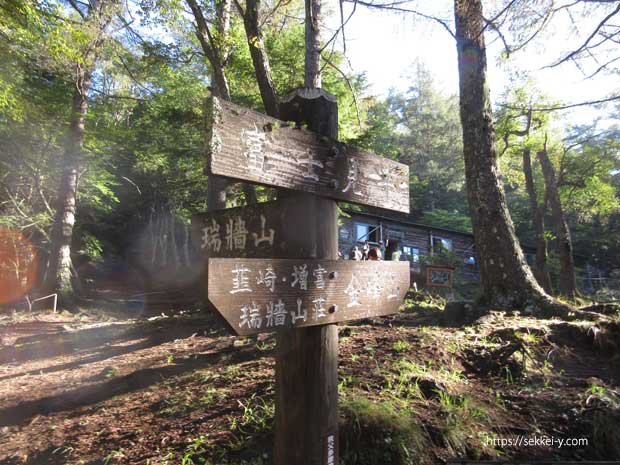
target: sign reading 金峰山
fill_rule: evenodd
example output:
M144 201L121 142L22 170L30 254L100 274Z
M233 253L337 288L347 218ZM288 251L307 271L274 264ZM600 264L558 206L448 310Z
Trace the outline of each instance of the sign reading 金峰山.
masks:
M324 197L409 213L409 170L408 166L386 158L360 151L317 134L226 101L211 97L207 142L209 153L209 169L212 174L272 186L312 193Z
M409 267L407 262L375 261L358 262L337 260L237 259L225 259L211 258L209 262L208 298L236 334L245 335L287 328L327 324L396 313L409 286Z

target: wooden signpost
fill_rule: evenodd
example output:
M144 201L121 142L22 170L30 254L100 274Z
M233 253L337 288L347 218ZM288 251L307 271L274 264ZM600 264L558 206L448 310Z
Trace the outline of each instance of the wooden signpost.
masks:
M340 322L396 313L409 286L409 267L407 262L373 261L369 262L336 260L274 260L252 259L209 259L209 299L228 323L231 329L238 335L247 335L263 332Z
M407 262L355 261L338 260L338 211L335 199L404 212L409 212L409 169L405 165L337 143L337 108L334 97L319 89L301 89L291 94L281 105L281 112L296 122L287 123L213 97L208 105L207 148L209 174L281 188L278 201L196 215L192 219L193 244L208 260L208 299L235 334L247 335L276 330L276 403L274 465L335 465L339 463L338 438L338 322L396 313L409 287L409 266Z

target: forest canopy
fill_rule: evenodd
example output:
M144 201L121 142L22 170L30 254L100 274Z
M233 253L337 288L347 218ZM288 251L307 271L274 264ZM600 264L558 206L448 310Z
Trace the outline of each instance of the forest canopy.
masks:
M265 112L263 90L255 75L257 50L267 57L273 90L279 97L304 84L304 7L301 2L235 2L222 29L220 3L168 0L138 2L59 0L0 1L0 223L6 230L17 231L36 251L36 274L26 286L58 287L58 279L74 279L82 263L116 257L146 270L174 265L191 267L189 228L190 215L207 210L208 177L204 173L204 101L214 89L215 64L222 67L232 102ZM608 122L575 127L550 109L566 103L552 101L529 80L517 77L494 107L497 144L510 212L522 245L534 247L542 236L552 244L558 238L539 153L544 150L546 161L555 174L557 197L567 227L572 234L575 254L605 271L620 267L620 163L617 125L618 107L610 106ZM353 70L335 39L323 47L322 87L338 98L340 139L409 165L411 174L411 221L467 232L472 230L465 185L458 96L446 94L424 62L406 63L409 86L383 96L371 95L366 74ZM527 21L526 6L498 9L493 29L504 36L507 55L518 52L540 25ZM229 186L228 206L244 204L252 194L239 185ZM534 206L543 207L547 225L538 236L532 222ZM532 190L528 191L522 160L524 151L530 152ZM274 198L272 190L259 187L254 191L258 202ZM578 59L595 43L587 42L570 59ZM557 267L555 250L550 246L550 267ZM611 66L599 72L618 73ZM250 34L253 24L259 34Z

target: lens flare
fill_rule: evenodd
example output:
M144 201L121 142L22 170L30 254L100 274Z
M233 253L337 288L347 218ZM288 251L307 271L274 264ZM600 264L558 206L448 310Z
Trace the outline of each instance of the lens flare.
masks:
M35 284L37 273L37 250L21 232L10 228L0 227L0 304L4 304L16 301L25 295Z

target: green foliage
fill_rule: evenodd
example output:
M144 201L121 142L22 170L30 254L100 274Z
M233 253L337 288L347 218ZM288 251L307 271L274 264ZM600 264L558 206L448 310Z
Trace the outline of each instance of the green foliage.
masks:
M607 231L611 226L608 221L620 208L617 186L614 183L614 174L620 165L616 128L601 130L594 125L570 128L563 126L554 112L536 112L535 108L553 105L530 81L512 88L506 95L496 115L498 150L502 155L501 166L507 190L507 198L518 235L523 243L534 244L534 230L531 222L532 216L523 173L523 152L529 149L532 163L534 182L539 205L543 204L545 196L545 184L536 154L546 146L548 155L555 168L563 209L573 236L573 242L576 253L591 261L609 264L608 251L617 247L614 235ZM530 106L533 110L530 127L527 133L527 110ZM548 210L547 228L552 231L553 225ZM552 259L549 268L555 268Z
M433 78L421 63L414 63L411 80L413 84L404 94L391 92L385 102L369 99L368 119L366 132L355 142L368 149L410 165L410 190L412 209L417 212L432 212L438 209L457 213L455 218L461 218L468 215L464 190L464 174L460 123L459 119L458 100L456 96L445 97L433 85Z
M448 229L471 233L472 231L471 218L466 214L457 210L452 211L441 209L437 209L424 212L420 220L420 223Z
M263 41L270 60L273 81L278 95L283 96L294 89L303 86L304 72L304 25L293 21L283 28L278 25L269 25L263 29ZM232 24L230 39L234 46L235 53L231 57L227 70L233 100L243 105L264 111L244 30L239 19ZM346 141L355 138L361 131L357 118L355 103L350 89L340 72L328 64L322 70L322 87L338 99L339 138ZM365 77L361 74L346 73L355 94L359 94L365 87ZM340 53L335 52L328 60L340 69L344 63L344 58ZM360 108L362 119L364 116L364 108Z
M404 352L408 350L411 346L410 343L404 340L398 340L393 343L393 347L394 351L399 352Z
M82 236L82 241L85 248L89 256L93 259L101 259L103 251L103 246L101 242L96 237L86 231Z
M382 463L397 465L404 465L417 464L428 441L414 417L407 410L399 411L389 403L376 404L362 398L354 398L347 401L341 408L345 420L341 426L341 460L343 464L368 465Z

